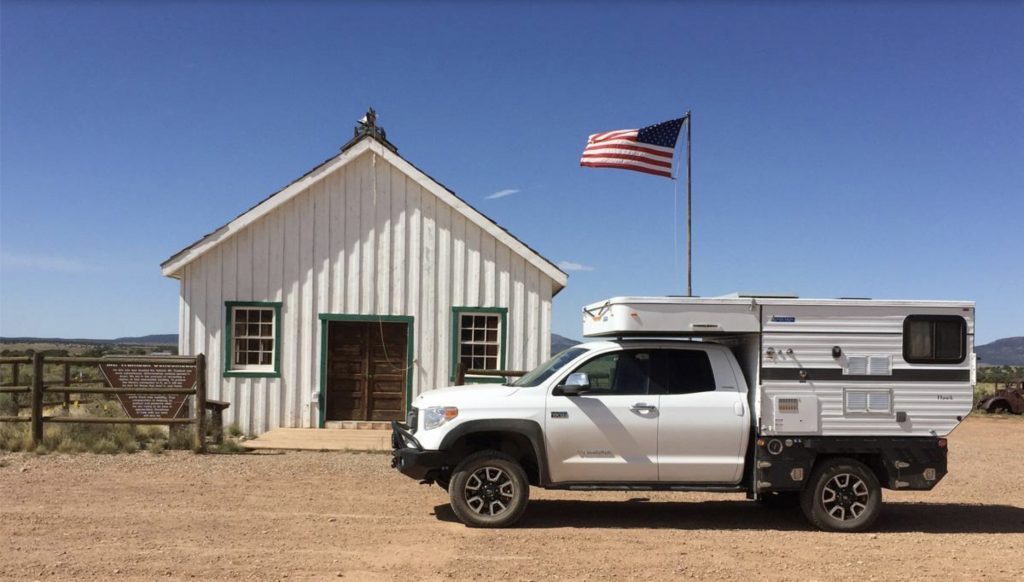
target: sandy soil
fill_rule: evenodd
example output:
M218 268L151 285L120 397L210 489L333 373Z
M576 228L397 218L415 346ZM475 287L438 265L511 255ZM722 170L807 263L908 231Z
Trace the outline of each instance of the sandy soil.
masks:
M356 580L479 579L573 580L700 578L722 580L928 580L1024 580L1024 420L971 418L951 436L950 474L932 493L885 493L887 504L873 534L830 534L811 530L797 511L762 508L739 495L591 493L532 491L532 503L519 527L507 530L470 530L455 521L441 489L419 485L389 469L387 456L378 454L302 453L194 456L188 453L118 455L0 455L0 579L117 579L244 579L267 580L341 578Z

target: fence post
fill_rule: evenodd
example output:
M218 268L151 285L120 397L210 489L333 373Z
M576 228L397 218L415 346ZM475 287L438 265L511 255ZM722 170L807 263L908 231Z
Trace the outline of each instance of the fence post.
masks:
M12 386L19 386L20 374L20 364L16 362L12 364Z
M64 387L70 389L71 383L71 376L70 371L71 367L69 363L63 364ZM63 394L63 406L65 414L69 414L70 408L70 390L65 390Z
M204 354L200 353L195 356L196 374L196 396L195 403L196 407L195 414L195 451L198 453L206 453L206 402L207 398L206 387L206 362Z
M41 444L43 437L43 367L43 354L36 351L33 355L33 372L31 390L31 439L33 447L37 447Z
M455 385L460 386L465 384L465 380L466 368L463 362L459 361L456 366L456 372Z

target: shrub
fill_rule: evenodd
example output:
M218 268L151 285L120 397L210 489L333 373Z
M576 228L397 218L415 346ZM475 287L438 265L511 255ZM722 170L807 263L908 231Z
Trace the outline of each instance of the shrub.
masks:
M2 393L4 394L0 394L0 416L17 416L19 412L19 408L18 395L14 394Z
M179 429L171 430L166 444L166 448L172 450L191 450L193 446L193 430L182 428L177 428Z
M211 447L211 451L217 453L228 454L247 453L249 450L241 446L237 441L230 439L225 439L222 444Z
M165 451L166 441L164 440L152 440L147 447L149 452L153 454L161 454Z
M228 436L236 438L243 436L243 431L237 423L233 423L228 426L227 431L226 430Z

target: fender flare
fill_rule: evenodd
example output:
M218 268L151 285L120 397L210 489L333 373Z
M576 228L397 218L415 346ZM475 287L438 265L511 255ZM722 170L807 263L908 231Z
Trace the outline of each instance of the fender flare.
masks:
M486 432L513 433L526 437L531 444L538 464L538 477L539 485L543 487L549 483L547 458L544 443L543 431L537 421L521 419L496 419L492 420L473 420L465 422L454 428L442 439L439 449L446 452L460 439L470 434Z

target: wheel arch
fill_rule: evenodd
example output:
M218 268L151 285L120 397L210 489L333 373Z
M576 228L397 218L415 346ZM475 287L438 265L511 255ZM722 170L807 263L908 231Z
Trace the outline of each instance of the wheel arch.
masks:
M511 456L521 464L526 472L531 485L543 486L550 482L542 430L536 421L521 419L501 419L469 421L454 428L443 438L439 448L447 452L452 464L456 464L463 458L477 451L491 449L500 451Z

